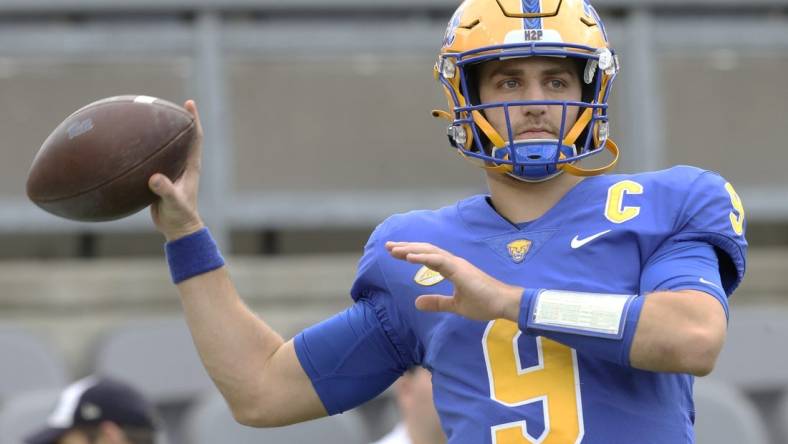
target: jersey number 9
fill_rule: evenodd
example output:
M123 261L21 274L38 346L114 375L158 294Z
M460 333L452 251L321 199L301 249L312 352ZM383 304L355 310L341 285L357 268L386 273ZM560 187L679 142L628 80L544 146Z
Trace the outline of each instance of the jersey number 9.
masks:
M531 444L535 443L550 444L577 443L583 435L581 402L576 355L573 349L542 337L525 337L521 340L534 341L539 358L538 365L522 369L517 344L522 335L517 324L507 320L500 319L489 322L482 339L490 387L490 397L497 402L509 407L513 407L540 402L543 408L545 429L541 437L534 438L526 431L526 421L518 421L491 426L492 442L496 444Z
M744 229L745 211L742 202L740 198L730 183L726 183L725 188L730 196L732 205L734 211L730 212L729 216L733 230L737 235L743 235Z

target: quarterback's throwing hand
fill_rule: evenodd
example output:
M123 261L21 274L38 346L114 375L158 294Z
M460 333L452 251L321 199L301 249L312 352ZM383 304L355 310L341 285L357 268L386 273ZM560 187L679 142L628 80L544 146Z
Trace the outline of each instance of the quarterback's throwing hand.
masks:
M432 294L420 295L415 302L417 308L424 311L452 312L473 320L489 320L503 318L516 322L523 288L506 284L488 275L464 259L428 243L398 242L387 242L386 247L390 254L396 258L412 263L427 266L452 282L454 286L454 294L450 296Z
M199 215L197 207L199 180L200 174L203 133L196 104L193 100L188 100L183 107L193 115L197 129L197 136L191 147L184 172L174 183L162 174L154 174L149 180L149 189L161 198L151 206L151 215L158 230L163 233L168 241L193 233L203 227L203 223Z

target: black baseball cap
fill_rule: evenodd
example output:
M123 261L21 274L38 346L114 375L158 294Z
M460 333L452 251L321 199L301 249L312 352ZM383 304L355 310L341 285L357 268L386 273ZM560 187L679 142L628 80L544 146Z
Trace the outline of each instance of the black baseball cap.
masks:
M45 427L25 438L25 444L54 444L72 428L83 426L96 426L105 421L110 421L121 427L130 427L154 430L158 427L154 408L137 390L120 381L93 376L89 376L70 385L61 394L57 404L48 419Z

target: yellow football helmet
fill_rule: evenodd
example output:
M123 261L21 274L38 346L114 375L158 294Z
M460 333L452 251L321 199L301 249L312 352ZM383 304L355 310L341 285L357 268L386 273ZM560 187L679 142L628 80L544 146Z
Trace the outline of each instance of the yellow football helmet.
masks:
M524 181L542 181L554 177L564 171L583 176L602 174L614 166L618 158L618 147L609 137L608 98L619 67L618 59L609 44L605 28L597 13L587 0L466 0L459 7L449 23L438 60L434 68L434 76L441 84L448 99L450 112L435 110L432 115L448 119L451 123L448 129L449 142L463 155L487 169L503 173ZM533 56L574 58L582 63L583 99L579 102L557 101L535 101L478 103L477 87L471 75L474 66L491 60ZM563 116L558 139L513 140L509 116L510 107L530 105L562 106ZM594 169L581 169L575 162L605 150L609 150L613 159L607 166ZM484 110L501 107L506 115L508 138L500 134L485 117ZM571 106L580 108L579 117L571 128L567 128L567 108Z

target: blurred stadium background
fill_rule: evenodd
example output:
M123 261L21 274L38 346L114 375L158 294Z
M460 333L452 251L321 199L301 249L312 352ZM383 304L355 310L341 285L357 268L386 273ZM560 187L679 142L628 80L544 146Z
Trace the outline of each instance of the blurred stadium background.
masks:
M177 102L197 98L206 132L201 210L230 260L235 279L248 303L286 336L349 305L347 293L364 241L374 226L389 214L415 208L437 207L483 189L481 174L447 149L443 124L430 118L429 110L446 105L430 71L447 22L457 0L0 0L0 292L0 443L17 443L19 430L60 385L96 370L136 382L163 409L171 444L214 442L363 442L380 436L395 418L385 396L331 426L296 432L302 438L267 438L230 427L190 344L163 258L161 236L153 230L147 211L116 223L76 224L49 216L25 200L25 175L36 151L49 132L73 110L96 99L119 94L147 94ZM788 86L788 0L595 0L624 66L613 97L613 135L624 149L619 171L631 172L687 163L722 172L737 188L748 211L750 249L748 278L733 299L730 335L716 372L698 383L698 443L788 443L788 192ZM354 429L353 438L330 438L325 429ZM210 437L195 424L220 432Z

